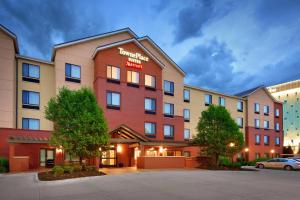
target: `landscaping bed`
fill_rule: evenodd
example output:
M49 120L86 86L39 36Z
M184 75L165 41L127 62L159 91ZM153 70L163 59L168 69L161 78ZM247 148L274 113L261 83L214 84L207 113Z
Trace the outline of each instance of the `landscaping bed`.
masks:
M45 172L39 172L38 175L38 179L41 181L51 181L69 179L85 177L100 176L106 175L105 173L98 171L96 167L92 166L88 166L83 168L79 166L74 167L72 166L55 166L51 171Z

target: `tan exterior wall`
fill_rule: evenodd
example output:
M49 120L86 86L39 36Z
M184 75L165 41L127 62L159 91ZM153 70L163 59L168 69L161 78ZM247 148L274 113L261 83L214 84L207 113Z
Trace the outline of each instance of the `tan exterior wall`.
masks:
M15 128L15 118L16 120L15 114L16 106L15 101L16 79L15 75L16 73L15 51L13 39L6 34L0 30L0 98L0 127L7 128Z
M260 128L264 128L264 120L268 120L269 122L269 129L274 129L274 103L272 98L267 94L265 90L261 89L259 89L248 97L247 108L248 106L248 126L253 127L255 127L255 124L254 119L259 119L260 121ZM254 111L254 103L259 103L260 107L260 113L258 114L257 115ZM269 107L269 115L267 116L264 115L264 105L268 105Z
M191 137L196 136L197 132L196 128L200 117L202 112L208 108L208 106L205 106L205 94L209 94L212 95L212 103L216 105L219 105L219 97L224 97L225 99L225 108L230 112L231 116L236 122L237 117L242 117L243 119L243 128L241 128L241 132L245 133L246 119L246 115L245 100L241 100L244 102L244 111L242 112L238 112L237 109L237 102L241 99L225 95L215 93L208 91L192 88L184 86L186 87L184 88L190 91L190 102L184 102L184 106L185 108L190 110L190 122L185 122L185 125L184 125L186 129L190 129L190 135Z
M142 40L141 43L157 58L166 66L163 70L162 77L163 81L162 84L164 84L164 80L166 80L174 82L174 96L170 96L166 95L163 96L163 102L170 103L174 104L174 114L178 116L183 116L183 111L184 107L183 100L184 77L184 75L177 70L158 50L154 48L152 44L148 41L146 40Z
M33 118L40 119L40 130L53 130L53 123L45 118L45 107L50 99L51 97L55 96L54 67L53 65L22 59L18 59L18 116L18 128L22 129L22 118ZM22 108L22 91L24 90L40 92L40 109L38 110ZM40 83L35 83L24 81L22 79L22 63L27 63L41 66L40 67Z
M94 62L92 56L94 52L97 47L115 42L132 38L132 36L128 33L121 33L116 35L115 35L93 40L61 48L56 50L55 61L55 72L56 92L58 92L58 89L64 86L66 86L72 89L78 89L83 86L93 88L94 74ZM68 63L73 64L81 66L81 83L76 83L65 81L65 64Z

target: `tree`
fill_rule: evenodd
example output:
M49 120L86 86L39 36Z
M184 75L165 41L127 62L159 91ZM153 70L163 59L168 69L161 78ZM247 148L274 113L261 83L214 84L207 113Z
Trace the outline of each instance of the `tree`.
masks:
M208 109L202 112L198 122L197 129L198 133L194 139L194 143L198 145L205 151L207 155L212 157L212 163L216 168L218 165L220 156L233 156L241 150L244 144L244 140L243 133L240 131L238 126L235 122L231 117L229 112L223 107L214 105L210 105Z
M285 147L287 146L283 147L283 154L291 155L295 153L294 152L291 146L289 145L290 146Z
M78 90L70 90L65 87L63 87L57 96L50 99L45 109L46 118L54 123L54 130L50 140L50 144L57 147L61 147L72 156L78 156L82 165L82 158L88 158L100 155L99 148L107 144L109 139L108 128L107 123L104 117L102 110L97 103L96 98L91 89L86 88L82 88Z

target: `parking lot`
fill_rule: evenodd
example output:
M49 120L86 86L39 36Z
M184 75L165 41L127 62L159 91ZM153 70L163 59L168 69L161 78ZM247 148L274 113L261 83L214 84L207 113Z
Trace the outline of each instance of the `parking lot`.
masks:
M300 176L300 171L294 171L270 170L264 169L257 171L221 171L199 170L182 170L154 171L127 173L80 179L52 182L38 182L36 179L36 173L27 173L8 175L0 175L0 189L1 199L28 199L32 200L39 199L59 199L63 200L86 199L99 199L103 200L110 199L128 199L132 200L139 199L147 200L160 199L170 199L174 200L189 199L213 200L218 199L228 199L232 200L237 199L270 199L274 200L278 199L299 200Z

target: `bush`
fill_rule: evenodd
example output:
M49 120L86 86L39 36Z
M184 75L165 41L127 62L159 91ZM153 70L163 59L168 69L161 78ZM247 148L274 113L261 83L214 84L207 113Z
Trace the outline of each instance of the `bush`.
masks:
M74 171L74 167L72 166L64 166L63 169L64 169L64 173L67 173L72 174Z
M9 164L8 159L1 157L0 158L0 173L5 173L9 171Z
M52 172L53 172L55 176L58 175L60 175L64 173L64 168L61 166L55 166L52 168Z
M224 167L226 167L230 169L234 169L241 168L242 164L243 163L237 162L231 162L231 160L226 157L220 157L219 162L219 166Z
M256 164L256 162L260 162L270 160L270 158L261 157L263 158L258 158L254 160L248 162L248 165L251 166L255 166Z
M97 169L97 167L95 166L86 166L85 169L87 171L96 171Z
M72 168L74 168L74 172L78 172L82 171L82 166L78 165L77 165Z

